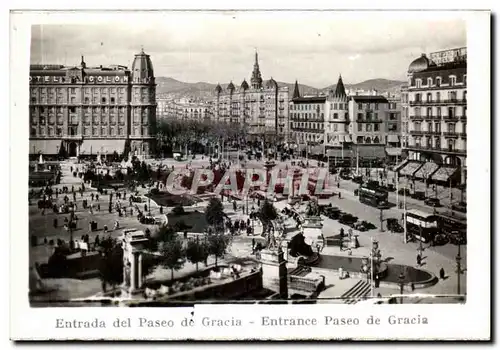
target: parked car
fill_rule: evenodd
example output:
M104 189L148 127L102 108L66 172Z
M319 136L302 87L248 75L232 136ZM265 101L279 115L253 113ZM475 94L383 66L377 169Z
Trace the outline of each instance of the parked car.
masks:
M453 233L448 235L448 236L450 243L451 243L455 245L466 245L467 243L466 233L464 232L457 232Z
M352 215L352 214L345 213L339 217L339 221L342 225L343 224L353 227L353 226L356 222L358 218L357 217Z
M424 201L424 205L425 204L432 207L440 207L441 205L439 199L435 198L428 198Z
M465 202L459 202L459 203L452 205L452 210L459 211L459 212L466 213L467 211L467 203Z
M388 218L387 220L386 218L387 225L387 229L392 232L401 233L405 230L404 229L399 223L398 219L394 218Z
M406 196L410 196L411 195L411 191L407 188L402 188L398 190L398 194L403 195L406 193Z
M439 246L444 245L450 242L450 241L446 234L440 233L441 234L437 234L434 236L433 243L435 246Z
M339 208L335 207L327 207L329 208L325 208L324 215L331 219L336 220L338 220L341 212Z
M395 186L392 184L388 184L387 187L387 191L391 192L395 192L396 190Z
M361 176L353 176L352 179L352 181L356 183L361 184L363 183L363 177Z
M416 191L415 193L411 195L411 199L412 198L419 200L424 200L426 199L425 192L421 191Z

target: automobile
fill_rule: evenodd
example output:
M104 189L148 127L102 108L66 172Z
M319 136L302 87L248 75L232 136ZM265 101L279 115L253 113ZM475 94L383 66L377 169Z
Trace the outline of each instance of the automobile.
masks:
M395 186L393 185L395 184L388 184L387 187L387 191L391 192L395 192L396 190Z
M340 223L343 224L347 225L352 227L356 222L358 218L357 217L352 215L353 214L344 213L346 214L340 215L339 220Z
M358 196L359 194L359 189L355 189L354 192L354 196Z
M465 245L467 244L466 233L464 232L456 232L452 234L449 234L448 236L450 243L454 244L455 245Z
M467 203L465 202L459 202L459 203L452 205L452 210L459 211L459 212L466 213L467 211Z
M350 172L346 171L341 171L339 175L343 180L347 180L351 179L351 175Z
M330 208L326 208L324 212L324 215L331 219L336 220L338 220L340 216L341 212L339 208L335 207L328 207Z
M363 177L361 176L353 176L352 179L352 181L356 183L361 184L363 183Z
M450 240L447 236L446 234L441 233L434 235L433 244L436 246L441 246L446 244L450 242Z
M424 201L424 205L425 204L432 207L440 207L441 205L439 199L435 198L428 198Z
M414 191L416 192L411 195L410 194L411 198L413 198L419 200L424 200L426 199L425 192L421 191Z
M387 229L392 232L398 233L402 233L404 230L404 229L399 223L398 219L394 218L388 218L387 220L386 218L387 225Z
M401 195L405 195L406 192L406 196L410 196L411 195L411 191L407 188L402 188L398 190L398 194Z

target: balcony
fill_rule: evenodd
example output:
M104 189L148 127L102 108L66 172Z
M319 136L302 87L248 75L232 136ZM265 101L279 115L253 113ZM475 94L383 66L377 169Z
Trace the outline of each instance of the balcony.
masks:
M418 115L420 116L415 115L411 115L409 116L410 120L424 120L424 116Z
M458 119L458 116L454 115L447 115L443 116L444 121L445 120L458 121L459 117Z
M439 136L441 135L441 131L434 131L430 130L432 131L421 131L426 135L432 135Z
M410 130L410 135L417 136L422 136L427 132L420 130L412 130L411 132Z
M467 100L465 99L442 99L436 100L438 99L433 99L431 100L426 100L410 101L409 104L411 106L435 105L449 105L447 104L463 105L467 104Z
M356 122L359 123L380 123L384 122L380 119L358 119L360 118L356 119Z
M459 133L461 138L466 139L467 137L467 133L465 132L461 132Z
M460 135L458 134L460 133L452 131L454 132L443 132L443 134L445 137L452 138L456 138Z

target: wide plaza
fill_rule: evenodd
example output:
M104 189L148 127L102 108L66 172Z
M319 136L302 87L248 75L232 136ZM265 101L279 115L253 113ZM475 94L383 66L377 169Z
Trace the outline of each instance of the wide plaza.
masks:
M134 192L121 188L119 192L126 197L119 200L124 215L119 216L115 208L116 192L110 190L107 194L102 194L96 199L97 189L85 184L85 190L78 192L84 180L73 174L74 169L81 169L84 165L73 161L60 162L61 182L52 189L66 187L75 191L77 226L71 231L64 226L64 219L69 214L58 214L50 210L40 210L34 200L29 207L29 237L36 237L36 244L30 245L30 267L47 262L58 239L68 242L72 240L82 240L88 234L90 242L95 242L97 235L101 239L108 237L116 238L121 237L124 229L132 229L155 232L159 223L167 223L174 207L161 205L147 198L150 188L138 186ZM459 249L462 260L462 270L466 267L466 246L457 247L451 244L440 246L430 246L412 242L405 243L403 234L388 232L386 225L387 218L401 218L402 211L397 204L382 212L383 221L381 230L379 209L360 203L354 191L359 185L331 174L329 181L333 191L337 194L326 201L331 205L376 225L376 229L363 232L354 231L359 241L359 248L341 251L337 246L324 245L320 253L326 262L339 256L352 259L369 257L373 240L377 240L384 260L405 273L404 265L425 270L438 277L442 268L447 276L431 286L418 290L418 293L433 295L453 295L457 293L456 255ZM333 263L320 270L326 281L325 288L317 298L334 302L343 296L352 298L368 296L366 289L356 295L355 290L360 278L339 279L338 264ZM265 243L266 239L262 234L262 223L258 220L251 220L253 231L251 236L242 231L232 236L224 261L230 262L242 258L255 258L253 246L259 242ZM59 297L87 297L101 293L99 278L78 279L48 279L44 281L60 290ZM228 199L223 200L224 212L231 220L249 221L249 212L258 211L261 201L254 198ZM197 169L210 167L210 159L199 155L188 160L177 161L173 159L145 160L153 167ZM338 235L342 228L347 233L349 227L322 215L322 235L326 238ZM221 197L214 194L196 195L193 205L185 206L185 211L197 213L193 217L203 217L209 197ZM266 161L240 161L235 157L224 161L237 169L265 168ZM383 285L369 292L384 297L400 294L397 283L392 287ZM204 235L204 219L198 223L188 222L187 235ZM433 213L433 209L412 198L405 198L408 206ZM138 209L157 220L157 224L141 224L137 218ZM169 279L170 273L167 269L158 268L152 272L150 278ZM326 163L306 158L293 160L314 167L329 167ZM194 265L187 263L180 271L176 271L176 278L194 272ZM285 199L271 202L279 213L286 207L289 202ZM291 160L283 162L274 161L274 168L293 167ZM143 197L143 202L132 204L127 200L130 195ZM264 286L272 287L273 276L268 276L264 273ZM466 290L466 277L462 273L460 277L461 293ZM298 212L304 213L309 202L304 202L295 207ZM416 255L423 248L421 265L417 265ZM402 199L390 194L390 201L395 204ZM93 205L93 210L83 208L84 201ZM90 230L90 221L97 222L97 229ZM111 192L113 207L112 213L108 210ZM63 203L63 194L55 199L58 204ZM405 281L405 288L409 288L410 281ZM213 264L213 259L209 258L208 265ZM72 197L71 191L67 196Z

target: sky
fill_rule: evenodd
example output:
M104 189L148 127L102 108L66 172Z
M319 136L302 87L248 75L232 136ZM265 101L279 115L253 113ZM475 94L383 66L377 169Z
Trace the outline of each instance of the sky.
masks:
M131 67L134 55L142 49L151 56L156 76L170 77L181 81L194 83L200 81L212 83L241 82L244 78L249 80L252 72L255 50L259 52L259 63L263 78L293 83L297 79L300 83L322 88L335 83L341 73L345 83L356 83L375 78L406 80L406 72L410 62L424 53L466 46L466 24L459 13L444 15L429 15L417 12L408 13L372 12L348 12L305 11L301 12L168 12L113 14L98 16L88 15L56 24L32 25L31 50L30 63L78 65L83 54L88 66L119 64Z

